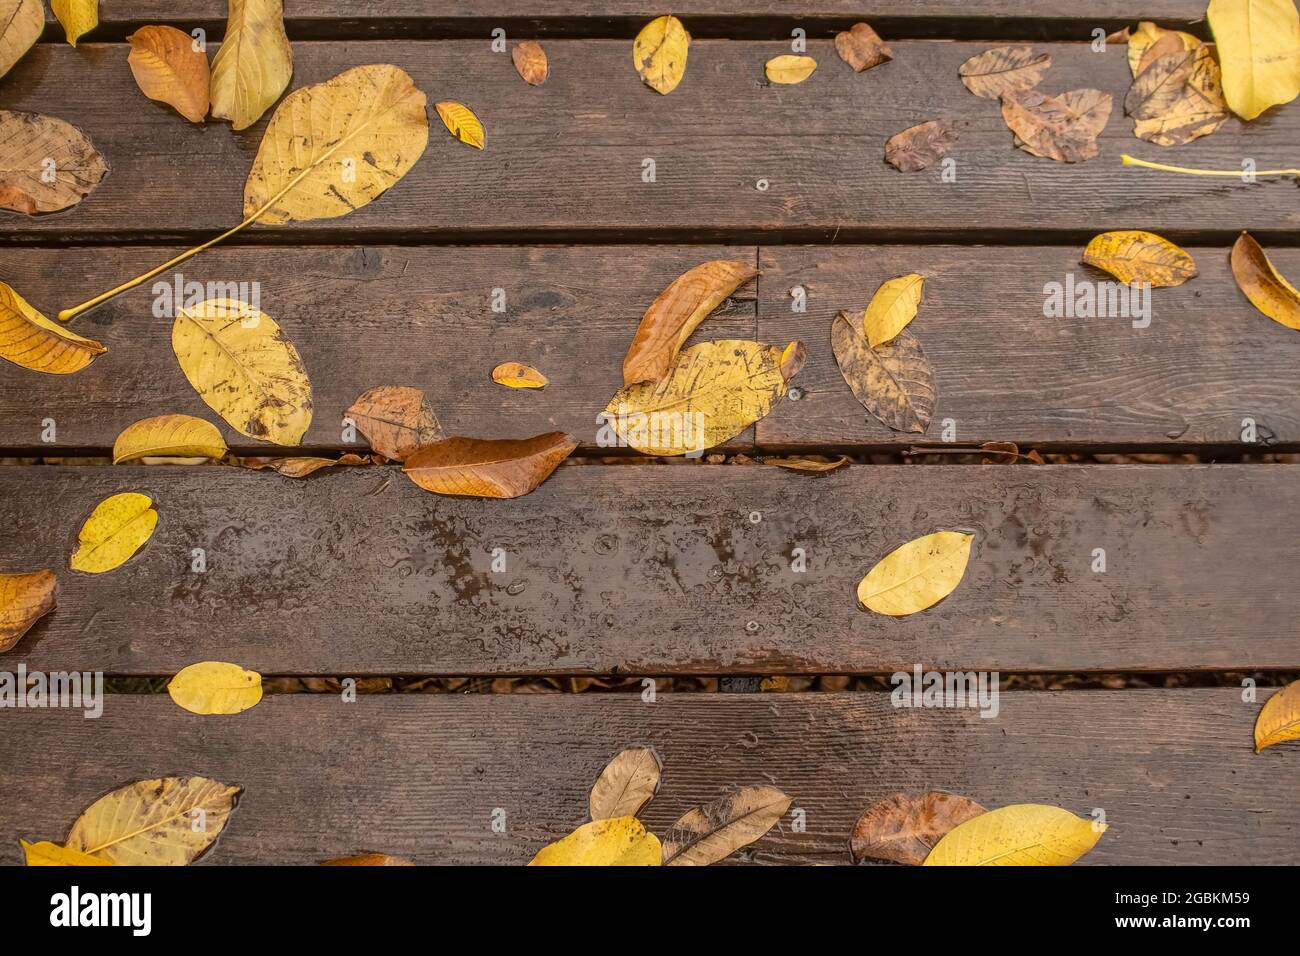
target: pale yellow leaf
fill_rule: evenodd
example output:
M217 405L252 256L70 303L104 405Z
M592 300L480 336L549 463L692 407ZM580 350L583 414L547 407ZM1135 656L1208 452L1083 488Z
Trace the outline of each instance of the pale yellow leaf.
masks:
M535 368L516 362L506 362L500 364L493 369L492 374L493 381L506 387L522 389L543 389L548 383L547 378Z
M64 28L67 42L75 48L80 37L98 25L98 0L50 0L51 10Z
M1289 102L1300 95L1300 15L1293 0L1210 0L1206 15L1214 37L1222 70L1223 93L1231 110L1245 120L1253 120L1270 107Z
M118 436L113 447L113 463L118 464L146 457L171 457L220 459L229 450L218 428L207 421L183 414L171 414L140 420L128 426Z
M91 573L101 573L113 570L131 558L151 537L158 521L158 515L149 496L133 492L115 494L99 503L80 529L78 549L72 555L70 565L73 570Z
M206 54L200 49L195 49L195 41L191 36L171 26L144 26L126 38L132 47L127 63L139 88L149 98L170 105L189 121L195 123L203 123L210 104L210 72Z
M429 136L425 97L406 72L393 65L375 64L352 68L323 83L294 90L277 109L267 127L244 189L244 215L268 224L341 217L379 197L407 173L423 153Z
M139 780L116 789L89 806L73 825L66 842L67 848L120 865L187 865L209 850L225 828L242 788L197 776Z
M485 132L481 122L473 111L458 101L442 101L435 104L436 111L450 133L461 142L480 150L485 147Z
M173 325L172 345L184 375L207 404L241 434L280 445L298 445L312 419L312 389L299 354L271 317L236 300L212 299L179 311Z
M71 374L87 366L97 356L108 351L101 343L75 334L56 324L37 311L7 284L0 282L0 357L26 369L53 374Z
M1140 230L1120 230L1101 234L1092 239L1084 250L1082 262L1107 272L1123 283L1145 283L1155 287L1170 287L1180 285L1197 275L1197 268L1191 255L1178 246L1153 233Z
M659 840L632 816L596 820L580 827L567 836L545 847L537 853L529 865L534 866L658 866L661 862L661 846Z
M1255 752L1258 753L1267 747L1287 741L1300 740L1300 681L1296 681L1272 694L1260 710L1254 728Z
M1288 328L1300 330L1300 291L1278 272L1257 242L1244 231L1235 243L1231 253L1230 262L1235 281L1251 303L1262 313Z
M691 38L680 20L672 16L661 16L648 23L638 34L634 41L633 60L636 70L646 84L661 94L668 94L677 87L684 75Z
M705 866L721 861L735 851L756 841L768 832L787 812L792 802L790 797L778 789L764 786L755 786L741 789L709 803L695 807L685 813L665 834L663 842L663 864L667 866Z
M880 285L864 313L864 330L870 345L874 348L893 340L914 318L921 299L924 282L924 276L913 273L890 279Z
M10 650L36 622L55 607L57 592L57 581L53 572L48 569L29 573L0 573L0 653Z
M1017 804L980 814L950 830L926 857L923 866L1052 866L1069 865L1091 850L1108 825L1081 818L1059 807L1031 804Z
M167 685L168 693L176 704L189 712L202 715L225 715L236 714L255 706L262 698L261 675L229 663L208 661L189 665L176 674Z
M105 866L114 865L111 860L103 859L47 841L32 843L19 839L25 858L26 866Z
M765 63L765 75L770 82L785 85L792 85L800 83L810 77L817 67L817 61L809 56L786 54L772 58Z
M604 767L590 793L589 806L592 819L597 820L621 817L635 817L656 793L660 782L661 764L655 752L648 748L638 747L624 750L618 754Z
M237 131L253 125L288 87L293 71L292 51L284 28L282 0L229 0L225 37L212 63L210 91L213 118L229 119Z
M36 43L44 29L45 18L42 0L0 0L0 77L4 76L12 67Z
M904 616L925 610L949 595L959 584L966 568L974 535L960 532L939 531L913 540L897 548L876 564L860 583L857 590L858 601L865 607L878 613L894 616Z

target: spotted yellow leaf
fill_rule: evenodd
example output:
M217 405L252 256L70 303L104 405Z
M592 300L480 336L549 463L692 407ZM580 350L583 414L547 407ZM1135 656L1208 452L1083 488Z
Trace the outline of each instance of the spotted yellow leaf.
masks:
M1223 93L1231 110L1243 119L1252 120L1273 106L1290 102L1300 94L1300 17L1294 0L1211 0L1205 13L1215 41L1222 70Z
M680 20L672 16L661 16L651 21L638 33L633 46L633 60L635 68L645 84L663 95L670 93L677 87L684 75L691 38Z
M770 82L785 85L792 85L800 83L810 77L817 67L817 61L809 56L786 54L772 58L765 63L765 75Z
M925 278L918 274L908 274L887 280L880 285L864 313L864 330L870 344L873 348L893 340L914 318L921 299Z
M1145 283L1155 287L1179 286L1198 274L1193 257L1180 247L1153 233L1140 230L1120 230L1100 234L1090 241L1084 251L1082 261L1110 274L1123 283Z
M875 612L892 616L904 616L927 609L949 595L960 583L967 565L974 535L960 532L939 531L913 540L897 548L876 564L860 583L857 590L858 601L865 607Z
M1019 804L1004 807L981 814L954 827L937 843L924 860L923 866L1058 866L1071 864L1091 850L1108 825L1081 818L1061 808L1034 804Z
M7 284L0 282L0 357L26 369L53 374L71 374L84 368L98 356L108 351L101 343L71 332L51 321L33 307Z
M67 42L75 48L79 38L98 25L98 0L50 0L51 10L64 28Z
M131 492L111 496L98 504L80 530L78 547L71 557L70 567L74 570L90 573L101 573L113 570L129 560L152 536L158 520L158 514L149 495Z
M538 852L529 865L534 866L657 866L661 864L662 852L660 841L634 817L625 816L593 821L578 828L566 837L547 846Z
M229 450L218 428L207 421L185 414L171 414L144 419L127 426L118 436L113 447L113 463L118 464L147 457L222 458Z
M261 675L230 663L209 661L189 665L176 674L167 685L168 693L176 704L189 712L202 715L225 715L236 714L255 706L262 698Z
M482 151L485 145L485 131L478 117L465 105L455 101L442 101L434 104L439 116L450 133L460 141Z
M535 368L516 362L506 362L495 367L492 372L493 381L510 388L529 389L543 389L548 383L548 379Z
M32 843L19 840L27 866L107 866L114 865L112 861L94 856L47 841Z
M234 129L241 130L254 124L288 87L293 71L292 51L284 28L282 0L229 0L225 37L212 63L210 83L212 117L229 119Z
M1286 741L1300 740L1300 681L1296 681L1276 692L1265 702L1258 715L1254 729L1255 749L1256 753L1272 745Z

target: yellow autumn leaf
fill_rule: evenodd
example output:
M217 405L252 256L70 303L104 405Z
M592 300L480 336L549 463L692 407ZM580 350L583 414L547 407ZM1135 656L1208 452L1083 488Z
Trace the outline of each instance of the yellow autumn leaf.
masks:
M1018 804L1004 807L981 814L953 828L937 843L924 860L923 866L1058 866L1071 864L1093 848L1107 827L1057 807L1033 804Z
M648 23L638 34L634 41L633 50L633 64L644 83L664 95L672 92L679 84L685 71L691 37L679 19L673 16L661 16Z
M0 5L0 77L4 76L18 60L22 58L37 41L45 28L45 16L42 0L4 0Z
M1231 110L1245 120L1252 120L1271 107L1289 102L1300 95L1300 18L1294 0L1210 0L1206 15L1214 37L1222 70L1223 93Z
M178 312L172 331L172 347L187 379L207 404L241 434L281 445L298 445L312 418L312 388L298 351L269 316L236 300L212 299Z
M106 866L115 865L112 861L94 856L47 841L32 843L19 839L25 858L26 866Z
M913 273L890 279L880 285L864 313L864 331L872 348L891 341L910 323L915 316L923 292L924 277Z
M1101 234L1092 239L1084 250L1082 262L1107 272L1124 284L1145 283L1155 287L1170 287L1180 285L1198 274L1193 257L1180 247L1153 233L1140 230L1118 230Z
M817 67L817 63L815 59L809 56L786 54L772 58L765 63L765 75L770 82L785 85L792 85L800 83L810 77Z
M1230 256L1231 269L1235 280L1252 305L1268 317L1289 328L1300 330L1300 291L1278 272L1254 238L1244 231L1235 243Z
M212 117L230 119L234 129L241 130L253 125L279 97L288 86L293 72L292 51L284 28L282 0L229 0L225 37L212 63L210 86Z
M542 389L548 384L548 380L544 375L534 368L517 362L508 362L500 364L493 369L492 374L493 381L510 388L531 389Z
M98 0L49 0L52 11L64 29L67 42L75 48L80 37L98 25Z
M661 864L662 850L659 839L632 816L597 820L579 827L569 835L545 847L537 853L529 865L534 866L657 866Z
M167 685L168 693L176 704L189 712L201 715L234 715L255 706L262 698L261 675L230 663L209 661L189 665L176 674Z
M98 504L80 530L78 547L71 557L70 566L74 570L90 573L101 573L113 570L129 560L152 536L158 520L158 515L149 496L132 491L111 496Z
M198 776L137 780L113 791L91 804L73 824L65 845L69 849L119 865L187 865L207 851L220 835L236 805L241 788Z
M170 457L218 459L224 457L228 448L217 427L206 421L189 415L173 414L144 419L127 426L118 436L113 447L113 464L119 464L141 458L161 456Z
M448 131L461 142L481 150L485 147L485 132L481 122L473 111L458 101L442 101L435 104L435 108Z
M665 376L657 382L643 382L621 388L610 401L600 418L621 443L650 455L701 454L705 449L725 442L768 414L774 401L786 393L786 376L781 369L782 348L748 340L720 340L701 343L679 353Z
M1267 747L1287 741L1300 740L1300 681L1296 681L1276 692L1265 702L1258 715L1254 728L1255 752L1258 753Z
M70 332L42 315L9 285L0 281L0 357L26 369L53 374L71 374L84 368L98 356L108 351L101 343Z
M860 583L857 590L858 601L865 607L875 612L892 616L904 616L927 609L949 595L960 583L967 565L974 535L960 532L939 531L913 540L897 548L876 564Z

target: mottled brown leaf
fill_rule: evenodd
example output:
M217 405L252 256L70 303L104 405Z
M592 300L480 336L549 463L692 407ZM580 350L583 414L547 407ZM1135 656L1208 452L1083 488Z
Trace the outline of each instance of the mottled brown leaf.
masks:
M849 459L845 456L839 456L834 458L823 456L793 456L789 457L768 457L761 460L763 464L773 466L803 474L816 475L828 473L849 464Z
M446 437L423 392L418 388L402 386L379 386L365 391L344 414L355 423L357 429L370 443L372 449L386 458L399 461L418 448Z
M54 572L50 570L41 570L36 572L11 574L0 573L0 653L10 650L37 621L56 606L57 582Z
M835 38L835 47L840 57L858 73L886 62L892 59L892 51L866 22L858 22L848 31L838 33Z
M856 397L870 413L888 427L896 431L924 433L931 419L936 399L936 388L932 369L918 341L910 331L903 330L890 342L872 349L858 322L845 312L840 312L832 324L832 346L842 375Z
M869 858L919 866L936 843L952 828L985 812L985 808L963 796L933 791L920 794L898 793L884 799L867 809L856 822L850 838L850 851L855 863Z
M526 40L515 45L512 50L512 60L519 75L529 84L535 86L543 84L548 77L549 70L547 57L540 44L532 40Z
M1045 53L1036 55L1030 46L1005 46L988 50L966 60L959 68L959 77L968 90L981 97L997 99L1009 93L1023 91L1036 87L1051 64L1050 56Z
M779 821L789 808L792 799L776 788L757 786L742 789L716 800L689 810L663 836L663 866L694 866L709 865L724 859L735 851L759 839Z
M1169 34L1152 46L1149 53L1166 44L1174 46L1174 51L1158 56L1135 79L1125 100L1125 112L1135 118L1135 135L1140 139L1163 146L1181 145L1214 132L1220 128L1230 115L1223 93L1221 71L1208 44L1184 51L1177 35Z
M77 204L96 187L108 171L107 163L81 130L61 119L36 113L0 109L0 207L29 215L58 211Z
M1080 162L1096 157L1100 151L1096 141L1108 121L1113 104L1111 95L1094 89L1078 89L1053 97L1046 96L1034 90L1008 94L1002 98L1002 114L1005 122L1015 135L1017 146L1034 155L1062 162Z
M957 141L958 135L946 120L936 119L909 128L891 137L885 145L885 160L903 172L923 171L945 156L950 146Z
M589 806L592 820L598 820L638 815L655 794L659 786L662 764L653 749L638 747L625 749L609 761L600 774L590 794Z
M413 481L423 489L439 494L502 498L513 498L532 492L578 445L572 436L559 432L551 432L525 439L503 439L495 440L453 437L423 447L408 456L403 471Z

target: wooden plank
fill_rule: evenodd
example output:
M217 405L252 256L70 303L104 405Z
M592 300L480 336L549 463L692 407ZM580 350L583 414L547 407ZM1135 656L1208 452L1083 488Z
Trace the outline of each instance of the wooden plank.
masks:
M1052 230L1067 241L1084 240L1098 228L1135 224L1181 238L1226 242L1244 227L1268 240L1300 227L1300 210L1290 181L1243 182L1120 168L1120 152L1169 161L1169 152L1136 140L1118 108L1131 81L1122 46L1093 54L1087 44L1039 44L1054 60L1043 89L1049 93L1092 85L1116 96L1116 106L1096 160L1071 166L1037 158L1013 147L996 103L970 95L958 80L958 66L988 43L899 42L894 62L858 76L837 59L828 40L809 45L823 66L808 82L790 88L765 85L764 60L788 50L787 43L699 41L683 84L667 98L650 91L634 75L625 40L570 40L548 44L552 78L541 88L523 85L506 56L493 54L482 41L299 43L295 49L295 86L321 81L353 65L384 61L406 68L433 100L458 99L475 109L487 128L487 150L469 149L435 127L427 154L388 195L347 217L255 231L253 238L360 242L420 238L441 242L599 237L692 241L835 240L842 242L947 237L994 242L1015 230ZM145 102L130 77L122 44L40 45L4 79L0 105L58 115L81 125L113 167L93 194L71 212L38 218L5 217L10 241L207 237L239 221L243 184L264 125L237 135L221 124L188 125L167 108ZM1300 110L1285 108L1252 125L1230 120L1221 131L1177 151L1181 164L1233 170L1248 156L1262 169L1293 165L1293 145L1300 136ZM895 132L940 115L953 119L959 130L955 183L942 183L940 167L919 174L902 174L883 162L883 144ZM641 181L645 159L655 160L656 182Z
M236 718L195 717L161 697L108 697L100 720L85 720L79 711L10 711L0 716L0 781L6 794L0 830L0 861L19 862L18 838L62 840L79 812L97 796L131 779L170 773L202 774L246 788L230 824L205 862L303 864L365 850L382 850L424 863L517 864L587 820L587 792L603 764L624 746L651 745L664 760L662 787L641 818L660 834L687 808L742 786L764 784L783 788L805 814L806 830L796 833L789 816L736 860L763 864L848 863L847 837L860 811L893 792L943 789L967 795L989 807L1025 802L1056 804L1086 817L1101 809L1111 828L1081 864L1283 864L1293 860L1300 841L1300 810L1289 796L1300 782L1300 751L1290 744L1253 755L1251 729L1259 704L1242 702L1239 689L1001 693L997 719L981 719L976 710L896 710L885 693L748 695L666 694L650 705L636 695L392 695L342 703L336 695L271 697ZM505 833L491 829L504 811Z
M6 659L47 670L72 667L124 674L170 674L199 659L229 660L268 674L739 674L893 672L914 667L1053 672L1287 668L1300 666L1292 593L1270 569L1294 568L1300 558L1297 468L1284 465L1164 466L856 466L815 479L758 465L568 465L526 498L506 502L440 497L421 491L393 468L336 470L302 481L230 468L120 467L0 468L2 570L59 569L60 603ZM880 558L907 540L942 529L971 529L977 536L963 583L947 600L926 612L897 620L858 610L855 586ZM70 542L96 502L129 489L153 495L161 521L146 549L113 573L92 576L66 571ZM195 548L203 549L204 572L191 571ZM1105 549L1105 572L1095 572L1096 549ZM491 571L495 551L506 570Z
M803 394L798 402L784 402L758 426L759 443L765 446L938 444L949 421L956 442L1013 441L1027 445L1082 446L1096 443L1145 447L1230 444L1259 451L1262 445L1300 443L1300 395L1294 371L1300 363L1300 338L1253 309L1232 280L1226 247L1191 248L1200 274L1181 287L1151 290L1149 327L1141 317L1045 317L1047 283L1114 281L1109 276L1079 264L1082 245L1011 248L901 247L769 247L761 250L759 339L804 341L809 358L796 383ZM861 313L882 281L910 271L926 275L922 305L910 329L919 338L935 371L939 398L926 435L893 432L864 410L844 382L831 349L830 326L838 310ZM1272 260L1285 274L1300 275L1300 249L1270 249ZM1257 423L1257 444L1243 444L1243 420ZM796 286L805 289L807 312L794 313Z
M515 438L556 429L570 431L594 449L597 415L622 384L622 359L646 308L670 281L700 262L719 257L755 262L754 247L604 247L382 247L219 250L180 267L182 283L245 283L300 351L313 384L314 414L304 445L340 448L342 415L362 391L375 385L400 384L423 387L448 434ZM86 316L76 327L103 342L110 351L73 379L0 365L0 446L57 449L109 448L122 427L149 415L183 412L219 421L188 383L171 351L171 318L154 315L159 297L149 283ZM11 249L4 256L3 276L50 316L71 301L87 298L119 276L136 274L174 254L174 248L94 248L65 255L42 249ZM754 338L755 282L750 281L711 318L701 338ZM543 392L507 389L490 380L491 369L504 360L536 365L551 381ZM232 446L259 445L221 423ZM41 433L48 418L56 422L55 442L43 443ZM494 312L494 289L503 289L505 312ZM753 436L750 428L731 447L747 447ZM159 280L174 291L176 272Z

